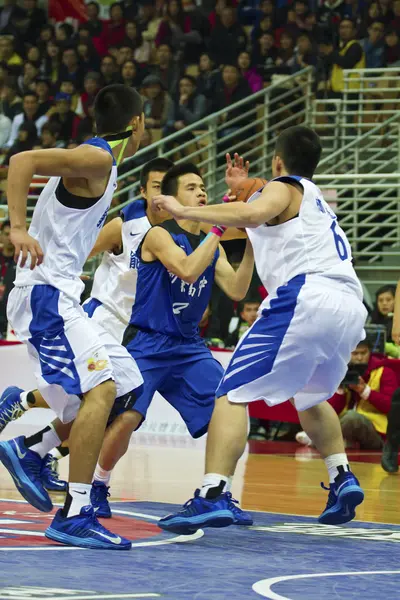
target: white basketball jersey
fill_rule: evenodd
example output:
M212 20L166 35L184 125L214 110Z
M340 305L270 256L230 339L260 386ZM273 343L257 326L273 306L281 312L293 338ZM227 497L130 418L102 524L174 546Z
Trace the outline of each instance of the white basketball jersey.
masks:
M117 171L115 160L113 164L106 189L102 197L89 207L83 208L90 199L84 198L74 198L65 190L61 177L51 177L41 193L34 211L32 221L28 233L38 241L44 253L44 259L42 264L30 271L28 264L22 268L18 266L15 283L16 287L35 285L51 285L79 302L84 285L80 278L85 262L94 245L100 230L104 225L116 185ZM94 138L84 143L92 145L107 151L112 155L112 151L108 143L101 138ZM70 203L76 204L76 208L71 208ZM64 201L68 196L68 207Z
M91 296L99 301L128 326L136 294L137 274L137 262L136 251L151 225L146 215L146 204L144 200L137 200L126 206L122 211L123 222L122 227L122 252L118 256L110 252L105 252L101 263L95 273Z
M337 279L347 284L362 299L362 289L352 265L352 258L350 245L345 234L338 224L337 217L325 201L319 188L310 180L295 176L279 177L273 181L288 183L294 180L303 187L304 193L298 216L282 224L269 226L264 224L254 229L246 229L254 250L256 268L259 276L270 296L277 288L287 283L294 277L301 274L316 274ZM263 188L250 197L248 202L252 202L261 195Z

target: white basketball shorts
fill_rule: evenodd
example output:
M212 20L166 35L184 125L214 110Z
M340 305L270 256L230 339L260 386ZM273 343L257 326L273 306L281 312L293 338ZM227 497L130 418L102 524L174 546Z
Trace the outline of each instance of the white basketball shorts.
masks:
M49 284L13 288L9 296L7 310L7 316L19 340L27 344L29 354L32 361L39 390L48 404L62 421L66 423L74 419L79 409L82 395L109 379L114 380L117 388L117 396L122 396L141 386L143 380L135 362L126 349L116 342L114 338L89 319L80 304Z
M216 397L227 395L230 402L246 403L262 399L271 407L294 397L297 410L304 410L330 398L337 390L346 373L352 351L365 336L364 328L367 312L364 306L353 290L343 282L320 276L298 275L264 302L260 317L240 340L217 391Z
M85 312L92 322L94 322L98 324L112 336L114 340L121 344L125 330L127 326L122 320L118 318L116 314L110 310L98 300L94 298L88 298L82 305Z

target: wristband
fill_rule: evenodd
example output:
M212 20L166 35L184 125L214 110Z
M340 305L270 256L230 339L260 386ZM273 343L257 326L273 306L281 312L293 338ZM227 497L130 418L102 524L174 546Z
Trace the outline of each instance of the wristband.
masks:
M222 236L225 232L227 228L223 226L218 225L214 225L211 229L210 233L212 233L218 236L218 237L222 237Z
M225 203L230 202L229 196L225 194L222 199L222 203L223 202Z

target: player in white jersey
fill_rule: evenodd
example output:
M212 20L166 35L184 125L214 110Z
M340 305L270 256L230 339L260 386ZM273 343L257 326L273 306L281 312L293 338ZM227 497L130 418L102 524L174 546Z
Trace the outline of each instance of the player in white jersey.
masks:
M227 226L245 227L253 246L257 271L270 296L261 305L258 319L240 340L217 391L217 399L209 430L207 443L206 472L201 490L180 512L162 519L158 524L165 530L187 533L206 526L216 527L233 524L225 491L228 480L245 448L247 436L247 403L263 398L270 407L290 399L298 410L301 424L320 452L328 468L330 483L328 505L319 518L320 523L333 524L344 523L354 518L356 506L363 501L364 494L349 467L338 417L327 401L338 388L345 374L352 350L363 337L366 312L362 302L361 286L353 269L350 246L332 211L324 200L321 192L311 179L318 164L322 148L318 136L307 127L297 126L285 130L278 138L272 163L273 179L246 202L198 208L184 208L173 198L165 195L155 199L155 205L171 213L175 218L218 223ZM245 175L239 160L229 173L227 184L234 190Z
M90 503L91 482L104 435L105 428L116 396L134 397L131 391L140 387L143 381L135 362L124 348L113 340L105 344L79 304L83 284L80 279L82 269L106 218L116 184L117 166L111 144L119 161L138 150L144 127L141 96L132 88L117 84L103 88L95 100L95 117L98 134L104 136L94 138L74 150L41 150L16 155L10 164L8 184L8 200L11 224L11 236L19 263L15 285L8 302L8 317L19 339L27 344L37 378L39 391L59 418L51 426L28 438L21 437L0 444L0 459L12 475L19 490L26 499L38 509L46 512L52 510L52 503L40 480L41 455L69 437L70 453L69 487L64 508L57 513L45 536L62 543L92 548L131 549L131 542L113 534L101 526ZM27 193L34 173L51 176L41 194L35 209L29 233L25 230Z

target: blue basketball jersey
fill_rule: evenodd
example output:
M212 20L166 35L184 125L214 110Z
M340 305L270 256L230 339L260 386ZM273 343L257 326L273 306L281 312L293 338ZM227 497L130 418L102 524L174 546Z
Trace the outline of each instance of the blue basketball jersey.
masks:
M141 247L137 250L138 266L138 275L136 299L131 315L130 324L138 330L153 331L179 338L195 338L198 334L198 325L210 300L215 274L215 266L219 256L219 250L216 251L213 261L195 283L189 284L181 280L175 275L167 270L160 261L145 262L141 259ZM206 234L195 235L185 231L174 221L168 221L159 226L168 231L175 243L189 255L197 248L204 238Z

